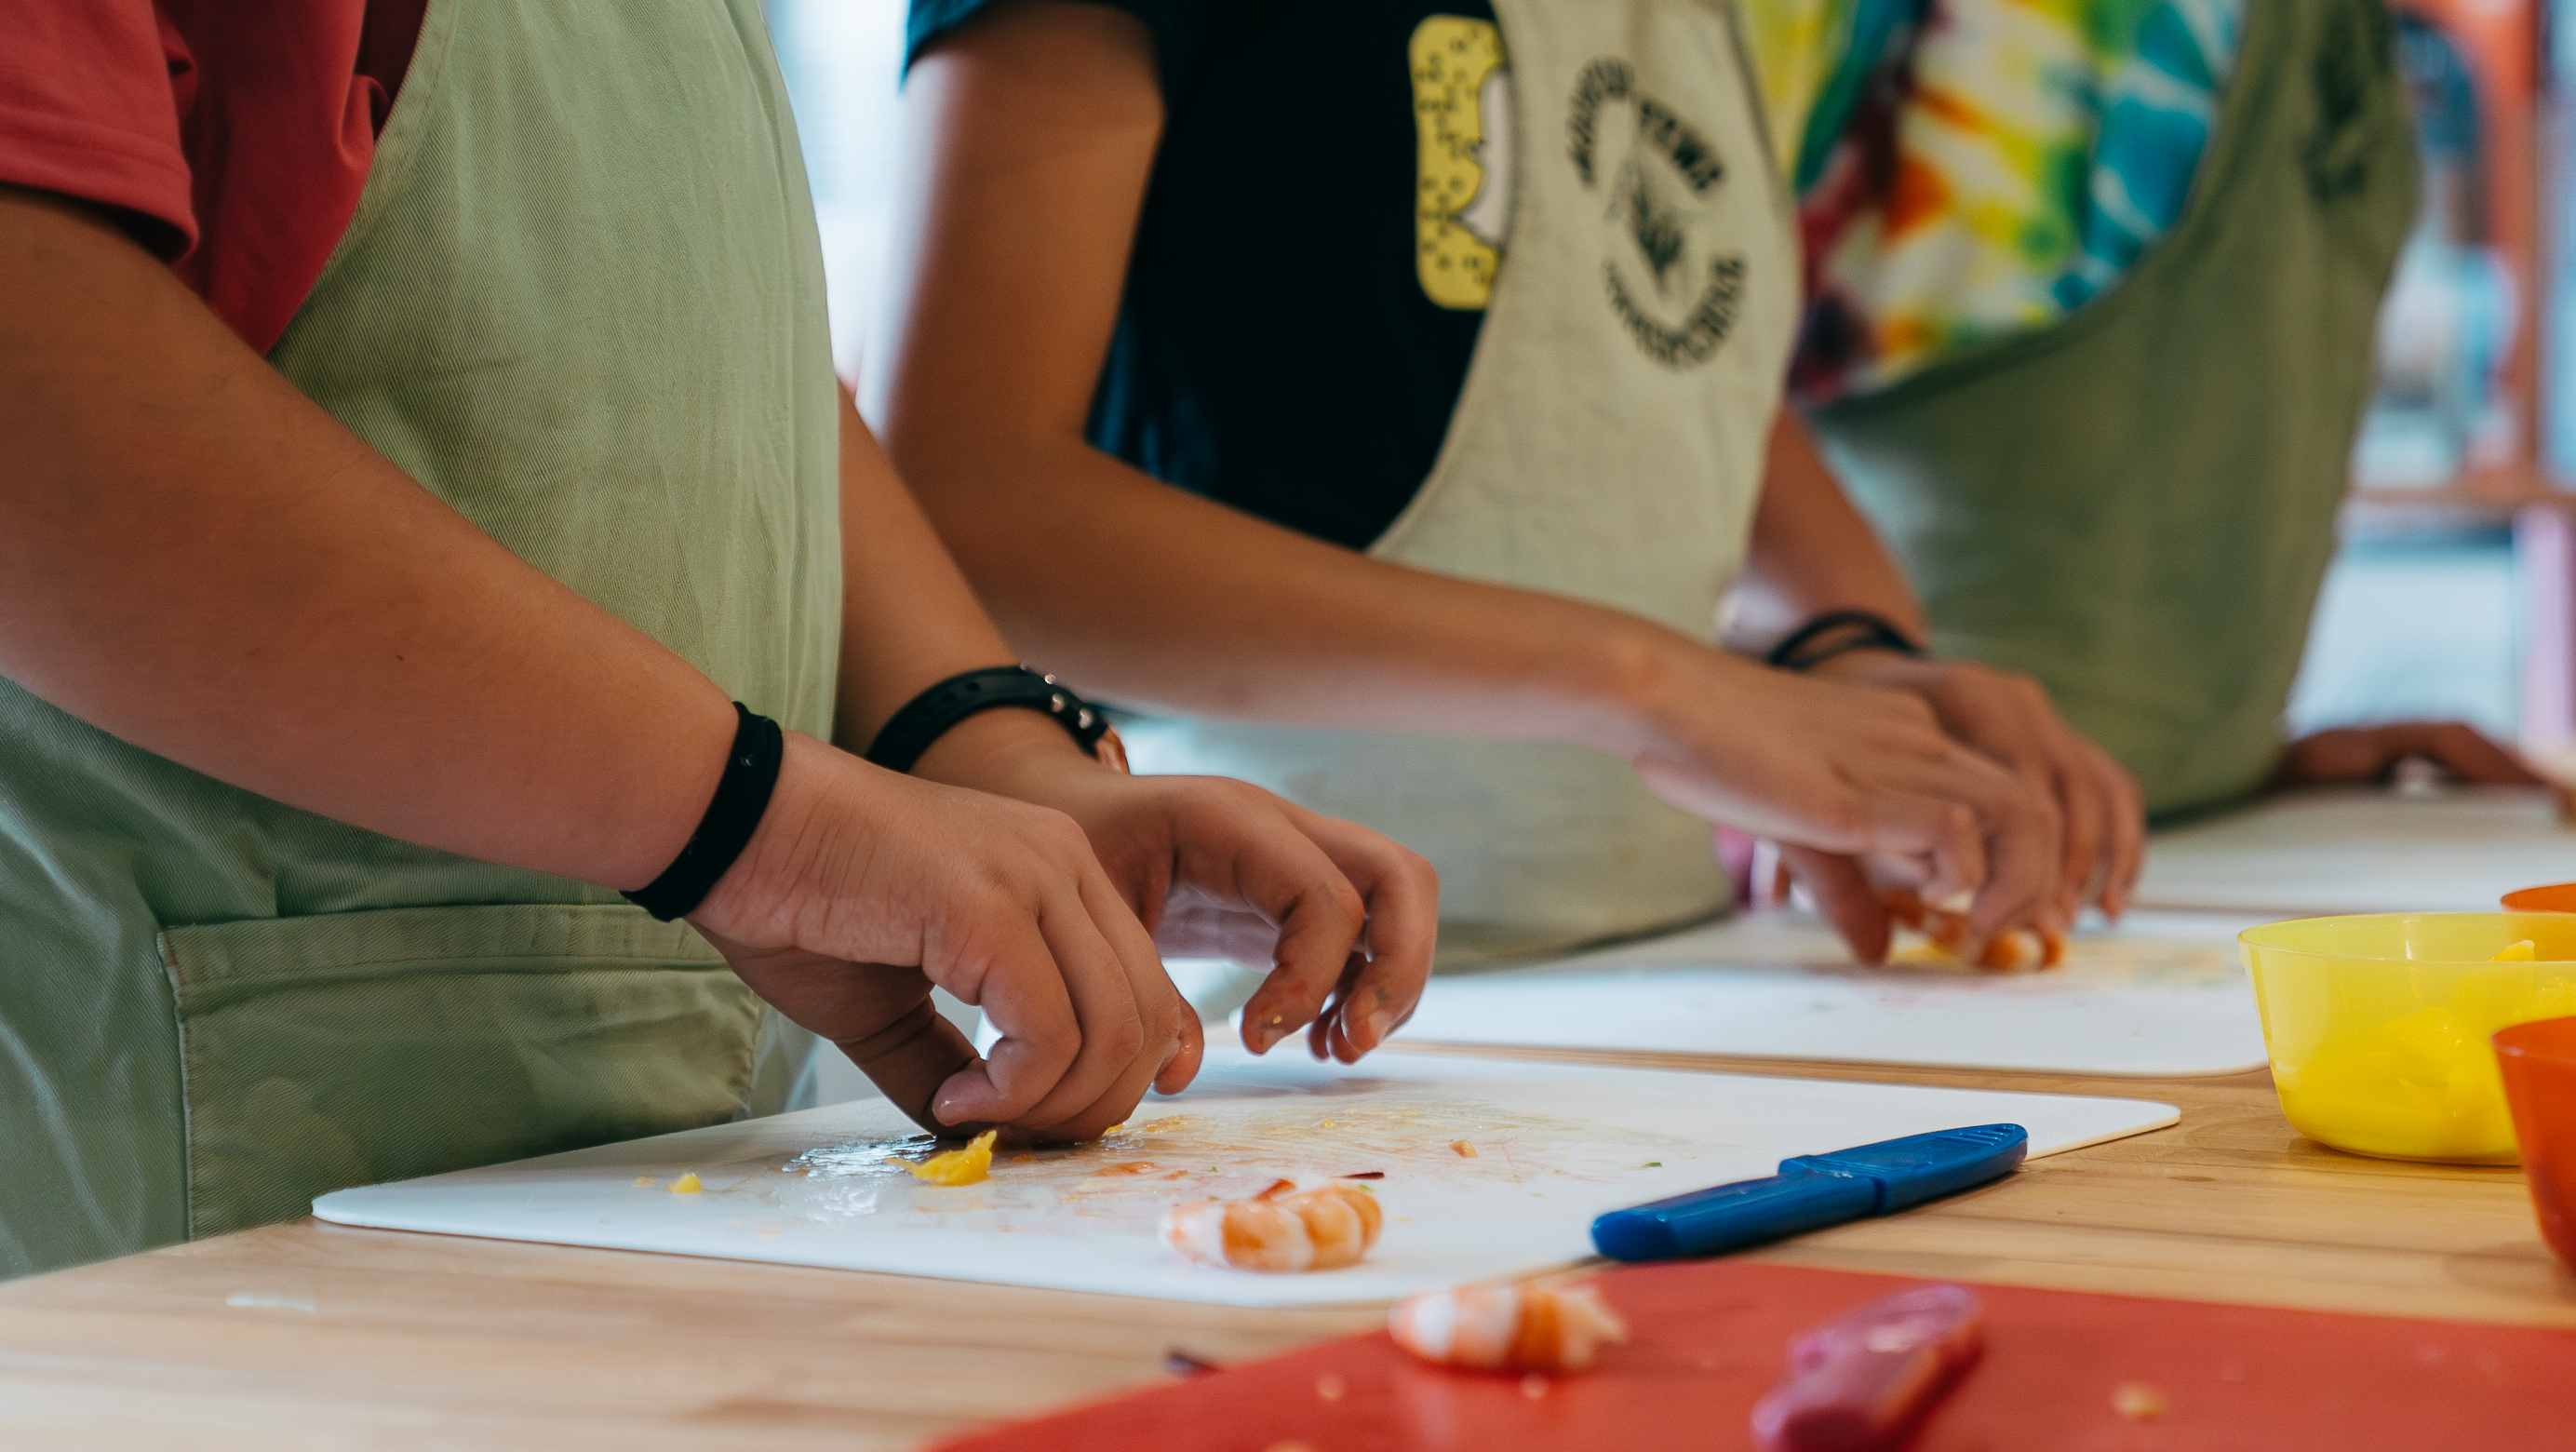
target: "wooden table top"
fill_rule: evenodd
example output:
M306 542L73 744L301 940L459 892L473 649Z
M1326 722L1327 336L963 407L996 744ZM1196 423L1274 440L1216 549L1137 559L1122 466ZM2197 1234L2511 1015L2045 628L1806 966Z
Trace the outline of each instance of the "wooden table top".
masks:
M1241 1310L827 1270L351 1229L303 1220L0 1286L0 1443L91 1448L341 1448L896 1449L963 1426L1158 1382L1172 1349L1219 1364L1377 1325L1376 1312ZM2376 1162L2304 1142L2280 1116L2266 1075L2150 1080L1794 1064L1667 1055L1532 1053L1525 1057L2159 1099L2182 1106L2179 1126L2035 1162L2004 1182L1928 1207L1820 1232L1756 1253L1762 1259L1816 1267L2365 1313L2576 1327L2576 1279L2558 1271L2539 1239L2518 1170Z

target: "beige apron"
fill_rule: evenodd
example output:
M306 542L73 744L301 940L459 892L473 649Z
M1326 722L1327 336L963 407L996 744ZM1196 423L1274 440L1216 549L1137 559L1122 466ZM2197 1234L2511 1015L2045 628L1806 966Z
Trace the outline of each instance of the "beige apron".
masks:
M270 361L322 407L516 553L673 647L753 707L809 732L828 732L839 613L836 407L811 210L785 96L754 0L433 0L354 221ZM0 1187L0 1274L22 1273L301 1214L316 1192L722 1120L781 1103L793 1065L763 1060L763 1009L685 924L658 924L605 889L421 849L289 808L134 749L0 682L0 1121L12 1134Z
M1717 0L1497 0L1515 127L1502 142L1516 159L1509 227L1485 322L1440 455L1417 496L1368 553L1392 563L1609 605L1705 640L1742 557L1795 318L1796 268L1788 204L1770 166L1730 8ZM1122 728L1139 771L1225 774L1251 780L1320 811L1365 822L1426 854L1442 875L1444 962L1553 948L1686 922L1724 909L1728 891L1704 822L1656 800L1617 756L1580 747L1148 718ZM1453 256L1476 251L1453 232L1440 243ZM1462 197L1465 229L1483 208Z

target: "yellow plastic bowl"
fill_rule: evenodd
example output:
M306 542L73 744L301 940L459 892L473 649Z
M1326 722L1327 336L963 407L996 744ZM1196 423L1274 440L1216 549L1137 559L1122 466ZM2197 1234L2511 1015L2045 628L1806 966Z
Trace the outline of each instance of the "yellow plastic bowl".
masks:
M2519 1159L2490 1035L2509 1025L2576 1014L2576 912L2346 915L2279 922L2244 931L2239 937L2256 993L2280 1104L2292 1125L2311 1139L2358 1154L2404 1159L2512 1165ZM2538 961L2492 962L2497 951L2525 938L2535 943Z

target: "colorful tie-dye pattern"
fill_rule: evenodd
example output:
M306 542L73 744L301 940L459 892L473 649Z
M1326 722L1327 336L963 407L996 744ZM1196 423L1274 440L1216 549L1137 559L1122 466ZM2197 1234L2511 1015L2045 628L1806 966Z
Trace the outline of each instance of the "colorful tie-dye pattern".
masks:
M1778 158L1799 191L1808 307L1791 386L1806 405L1884 387L1961 348L2046 327L2108 288L2181 217L2239 44L2246 0L1750 0L1745 11Z

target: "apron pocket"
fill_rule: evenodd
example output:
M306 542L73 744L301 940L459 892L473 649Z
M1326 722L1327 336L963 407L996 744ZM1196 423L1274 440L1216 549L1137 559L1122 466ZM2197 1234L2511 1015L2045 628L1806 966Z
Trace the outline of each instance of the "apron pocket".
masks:
M158 940L178 1010L184 1080L191 1236L203 1236L303 1216L316 1194L724 1121L743 1114L751 1092L762 1005L694 931L623 905L520 905L399 909L170 928Z

